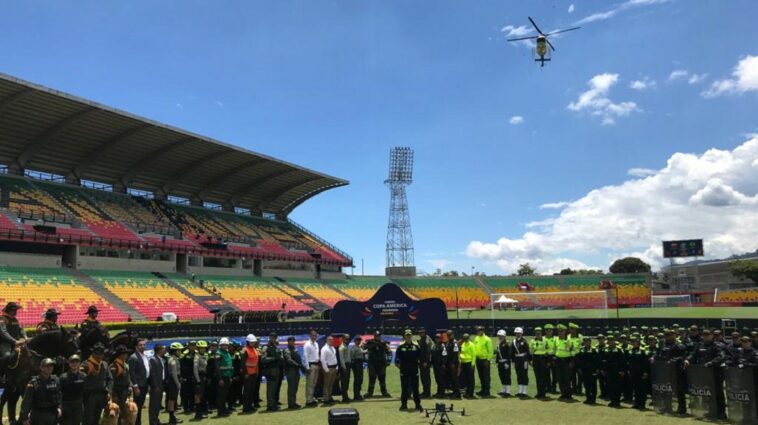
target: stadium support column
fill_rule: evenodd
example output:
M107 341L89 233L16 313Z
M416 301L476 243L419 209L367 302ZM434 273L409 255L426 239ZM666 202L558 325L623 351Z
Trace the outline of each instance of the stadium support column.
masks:
M386 276L415 276L416 272L414 264L414 251L406 189L412 182L412 175L414 151L407 147L394 147L390 153L389 177L385 182L391 193L386 245Z

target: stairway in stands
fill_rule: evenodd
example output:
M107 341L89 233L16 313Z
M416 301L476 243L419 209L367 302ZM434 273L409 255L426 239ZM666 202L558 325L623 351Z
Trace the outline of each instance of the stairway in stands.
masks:
M474 280L475 282L486 294L491 295L493 292L492 288L490 287L485 282L482 278L478 276L474 276Z
M323 281L321 281L321 283L329 288L343 296L346 300L350 300L355 301L356 299L352 296L344 292L340 289L338 285L336 285Z
M332 308L328 304L308 294L281 278L275 277L274 281L285 288L279 287L277 284L273 285L286 294L292 297L296 300L306 305L315 311L322 311Z
M221 297L215 294L214 294L203 288L203 291L207 293L207 295L201 296L195 295L165 275L159 272L153 272L152 274L161 279L166 283L180 292L195 302L204 307L209 311L217 310L224 311L229 311L238 310L237 308Z
M105 300L117 309L131 317L133 321L143 321L147 319L139 312L122 299L118 297L107 289L100 283L91 278L90 276L76 269L67 269L68 272L76 277L80 283L86 286Z

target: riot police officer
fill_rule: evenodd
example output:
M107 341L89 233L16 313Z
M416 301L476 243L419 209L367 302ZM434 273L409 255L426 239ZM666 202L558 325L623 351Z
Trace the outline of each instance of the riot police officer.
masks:
M700 335L701 341L692 343L696 345L691 350L689 355L684 362L684 367L687 368L692 364L697 365L702 365L710 370L714 377L714 380L718 419L726 419L725 399L724 395L723 386L724 378L721 366L726 362L725 347L721 344L714 341L714 336L709 329L704 329Z
M20 416L20 420L25 424L30 425L55 425L62 413L61 404L62 396L59 379L51 373L56 362L49 358L44 358L40 365L40 374L32 378L26 388L23 398Z
M401 403L400 410L407 410L407 400L412 395L417 412L423 410L420 403L419 386L419 371L422 361L420 348L412 339L413 334L411 330L404 331L404 342L397 348L395 361L396 365L400 370L401 388Z
M21 309L20 305L14 302L9 302L5 307L0 318L0 371L5 372L5 367L12 356L16 346L22 343L27 337L24 330L20 325L16 316L19 309Z
M686 414L686 399L685 395L686 383L686 376L684 372L684 367L683 363L687 355L686 347L681 343L676 341L676 333L672 330L668 329L664 331L665 337L664 341L659 347L655 357L655 361L660 361L667 362L676 368L677 378L677 385L676 392L678 404L677 413L682 414Z
M49 308L45 313L43 321L37 324L36 333L39 334L49 331L55 330L59 330L60 328L57 323L57 319L60 313L54 308Z
M365 398L372 397L376 381L379 381L381 393L383 397L391 397L386 388L386 373L387 359L391 354L388 343L382 340L382 335L380 331L376 331L373 339L364 344L367 355L367 360L369 372L369 380L367 392L364 396Z

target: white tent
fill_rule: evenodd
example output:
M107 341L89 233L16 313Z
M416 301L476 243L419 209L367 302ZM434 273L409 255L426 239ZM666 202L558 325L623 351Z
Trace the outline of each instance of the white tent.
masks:
M504 296L506 295L501 295L495 302L497 303L516 304L519 302L518 301L514 299Z

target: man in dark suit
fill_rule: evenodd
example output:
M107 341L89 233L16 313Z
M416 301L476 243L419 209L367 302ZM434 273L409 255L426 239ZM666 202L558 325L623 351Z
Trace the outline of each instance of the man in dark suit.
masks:
M149 411L149 425L162 425L159 421L159 415L161 408L161 403L163 395L163 388L165 377L163 357L165 353L165 347L160 344L156 344L154 348L154 356L149 359L149 366L148 385L150 394Z
M127 363L129 367L130 378L133 388L133 400L138 407L135 425L141 425L141 413L147 394L149 367L150 369L149 361L144 353L146 342L144 339L139 339L136 346L135 352L128 358Z

